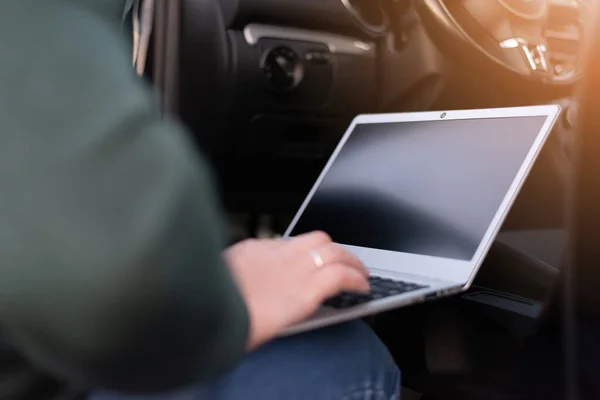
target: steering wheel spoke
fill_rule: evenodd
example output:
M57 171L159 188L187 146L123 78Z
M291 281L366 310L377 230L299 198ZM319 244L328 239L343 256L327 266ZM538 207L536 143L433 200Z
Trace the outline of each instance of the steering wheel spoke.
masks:
M512 65L520 70L524 73L531 74L550 74L552 69L547 54L547 47L543 40L537 43L531 43L524 39L516 37L500 41L499 45L505 52L506 56L512 60ZM520 56L521 60L515 59Z
M446 46L454 44L457 46L456 54L462 57L471 50L480 53L474 58L484 66L487 61L489 66L501 76L515 75L524 78L528 81L545 85L570 85L576 81L578 74L567 75L561 72L561 65L554 65L556 59L550 54L553 49L548 46L548 39L553 44L551 38L546 38L548 21L551 17L551 0L419 0L417 9L431 28L432 36ZM442 36L433 29L442 29L451 35Z
M502 62L519 74L533 77L550 74L551 68L547 55L547 48L544 36L544 25L547 19L548 11L548 4L546 0L460 0L463 7L482 28L501 48L501 52L494 52Z

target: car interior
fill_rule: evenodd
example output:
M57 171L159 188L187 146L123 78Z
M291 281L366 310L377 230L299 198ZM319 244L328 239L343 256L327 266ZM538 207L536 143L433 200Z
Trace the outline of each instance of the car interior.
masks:
M576 94L584 72L583 44L590 35L588 19L593 0L182 0L170 2L170 16L176 15L175 33L180 39L169 49L177 69L171 80L163 77L160 85L192 133L198 149L211 160L225 207L232 220L232 241L252 236L272 236L281 234L304 199L348 125L357 114L503 107L559 103L563 112L508 217L471 290L448 299L379 315L369 320L403 371L404 399L513 399L525 376L528 383L556 378L551 374L540 377L523 373L530 355L540 350L552 363L560 345L551 334L541 346L543 333L559 319L556 300L569 265L570 213L575 131L580 117ZM149 57L148 72L157 81L165 66ZM160 45L161 32L156 30L154 46Z

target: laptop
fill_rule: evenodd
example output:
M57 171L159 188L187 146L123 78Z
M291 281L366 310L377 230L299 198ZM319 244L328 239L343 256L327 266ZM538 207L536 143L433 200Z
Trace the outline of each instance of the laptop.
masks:
M333 240L358 257L369 270L372 290L369 294L343 293L327 301L312 317L287 330L284 334L293 334L416 303L437 299L462 292L469 288L554 124L560 112L558 105L510 108L413 113L361 115L354 119L286 231L284 239L315 230L326 231Z

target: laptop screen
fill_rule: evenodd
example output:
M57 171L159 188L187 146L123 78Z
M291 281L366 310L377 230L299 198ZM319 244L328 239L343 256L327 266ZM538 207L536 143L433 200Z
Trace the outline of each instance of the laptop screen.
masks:
M363 124L357 125L331 165L291 232L291 236L315 230L322 230L330 234L334 241L340 244L462 260L471 260L546 120L546 116L514 117Z

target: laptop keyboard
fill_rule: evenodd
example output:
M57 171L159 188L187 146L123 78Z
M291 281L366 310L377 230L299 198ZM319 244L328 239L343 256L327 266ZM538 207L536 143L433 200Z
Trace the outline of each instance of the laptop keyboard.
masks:
M339 309L351 307L371 301L380 299L421 289L427 288L429 286L407 282L372 276L369 280L371 287L371 291L368 293L351 293L345 292L326 301L323 305Z

